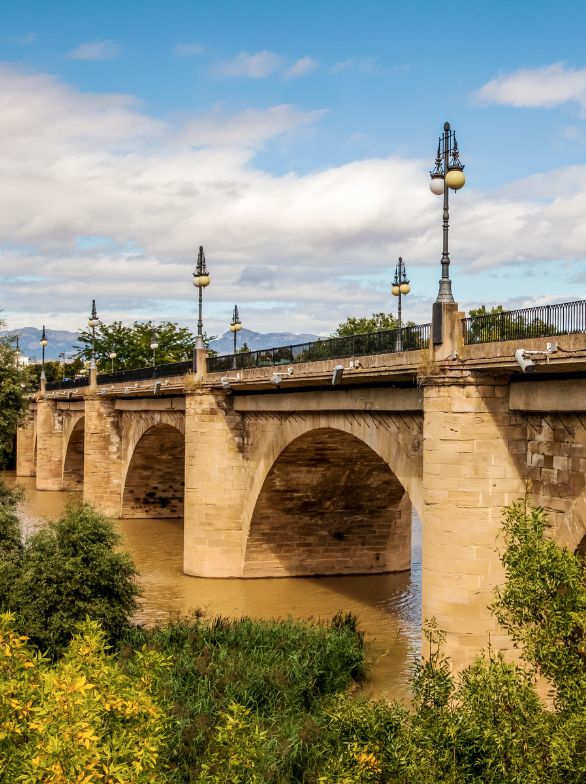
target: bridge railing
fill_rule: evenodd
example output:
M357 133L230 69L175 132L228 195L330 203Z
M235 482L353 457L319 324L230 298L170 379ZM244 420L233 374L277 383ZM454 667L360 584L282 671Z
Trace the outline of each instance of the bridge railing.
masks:
M341 337L326 338L311 342L240 353L210 357L207 361L207 372L216 372L279 365L288 365L314 361L406 351L420 350L428 347L431 324L408 326L401 329L387 330Z
M51 391L65 389L73 389L88 386L90 379L87 377L81 377L77 379L69 379L58 382L47 382L45 388L47 391Z
M185 375L193 371L193 360L187 360L179 362L170 363L142 368L122 370L109 373L98 374L97 379L97 384L107 384L118 383L126 381L134 381L154 379L172 376Z
M471 344L494 342L527 338L546 337L586 331L586 300L566 303L562 303L468 317L463 320L464 343Z

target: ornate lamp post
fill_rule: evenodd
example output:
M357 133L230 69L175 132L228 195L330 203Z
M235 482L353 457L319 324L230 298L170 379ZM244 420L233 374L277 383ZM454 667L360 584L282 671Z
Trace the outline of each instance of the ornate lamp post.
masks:
M230 330L233 334L233 353L236 354L237 346L237 336L238 332L242 329L242 325L239 318L238 307L236 304L233 311L232 320L230 324Z
M238 307L236 304L233 311L232 320L230 324L230 329L233 334L233 351L234 357L233 364L233 368L236 369L237 363L236 355L237 347L237 336L238 332L242 329L242 325L239 316L238 311Z
M156 331L153 329L151 342L150 347L153 353L152 360L152 365L154 369L156 362L156 350L159 345L156 338Z
M193 275L193 285L198 288L198 305L199 307L198 314L197 335L195 343L195 350L201 350L206 348L203 336L202 306L203 302L203 289L210 284L210 277L206 267L205 256L203 246L200 246L197 261L196 269Z
M60 361L62 372L62 379L64 382L65 378L65 363L66 357L65 352L60 352L58 356Z
M95 353L95 329L100 323L96 308L96 303L94 298L92 301L92 309L90 317L88 320L88 325L92 331L92 350L91 357L90 370L96 370Z
M114 370L114 361L117 356L117 354L115 351L111 351L113 352L110 352L109 357L111 360L111 371L113 374Z
M47 337L46 336L45 325L42 325L42 333L40 341L40 344L42 348L42 362L41 377L40 375L41 382L46 381L45 366L45 349L48 343Z
M401 256L396 266L394 280L391 289L393 295L398 297L398 328L395 349L397 351L402 351L402 296L408 294L410 290L409 280L407 279L405 266Z
M445 303L454 303L449 275L449 267L450 263L448 243L449 225L449 189L458 190L465 185L464 167L459 158L459 152L455 132L450 129L450 124L445 122L443 135L439 138L434 170L430 171L431 180L430 187L433 194L444 196L443 209L443 246L441 262L442 272L436 302Z

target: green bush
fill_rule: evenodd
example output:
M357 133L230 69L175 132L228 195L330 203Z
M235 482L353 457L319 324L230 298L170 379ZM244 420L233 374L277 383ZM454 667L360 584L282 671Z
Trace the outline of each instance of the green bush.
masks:
M55 657L67 646L76 625L87 617L99 621L110 643L116 644L128 627L131 616L135 609L138 592L135 569L129 555L114 551L120 539L109 521L87 504L79 503L68 507L60 518L49 523L29 539L24 548L13 584L5 601L16 615L20 627L40 649Z
M525 500L513 504L505 509L503 525L505 548L502 558L506 576L505 584L497 590L497 599L493 607L497 619L523 651L523 656L554 685L559 709L586 710L586 560L559 546L545 536L547 522L543 508L530 508Z
M8 610L8 600L19 571L22 558L23 548L21 537L20 524L16 509L18 503L22 497L22 491L8 487L4 480L0 477L0 612Z
M247 619L180 622L150 630L133 628L127 635L121 656L132 661L133 651L142 647L155 648L171 658L172 666L164 672L159 683L161 698L167 702L175 717L165 760L179 782L232 781L235 759L243 769L241 782L278 782L301 781L308 749L315 740L317 731L313 719L323 698L343 690L365 677L363 641L352 616L337 616L328 627L293 621L259 621ZM229 756L223 751L228 743L234 744ZM249 765L242 760L250 753Z

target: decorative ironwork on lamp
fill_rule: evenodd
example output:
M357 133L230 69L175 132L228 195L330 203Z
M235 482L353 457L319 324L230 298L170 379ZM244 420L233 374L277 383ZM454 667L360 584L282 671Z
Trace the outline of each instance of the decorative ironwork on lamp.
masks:
M195 343L195 349L200 350L206 348L203 336L203 321L202 317L203 301L203 289L207 287L210 283L210 276L206 266L205 256L203 246L199 246L199 250L198 255L196 269L193 275L193 285L198 288L198 314L197 335Z
M442 270L436 302L443 303L450 303L454 302L449 275L450 258L449 253L449 189L458 190L465 185L464 165L460 162L458 145L455 132L450 128L450 124L445 122L443 135L439 137L438 145L434 168L430 172L431 181L430 188L435 195L443 195L443 245L441 263Z

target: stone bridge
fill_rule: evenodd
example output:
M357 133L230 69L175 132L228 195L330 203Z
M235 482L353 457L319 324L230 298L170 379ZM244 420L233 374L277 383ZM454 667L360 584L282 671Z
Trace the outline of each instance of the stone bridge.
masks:
M173 517L184 519L184 572L207 577L250 577L376 573L409 569L412 505L423 522L423 612L448 632L448 650L458 667L487 642L490 633L492 647L509 647L486 608L502 575L497 549L502 506L523 495L528 479L532 500L549 510L552 536L572 550L586 546L586 333L560 335L556 353L537 355L536 372L524 375L514 357L517 348L545 352L545 337L467 345L462 339L462 314L445 305L440 336L429 347L361 356L358 361L328 359L298 363L275 384L274 367L256 367L239 371L207 372L205 352L198 352L197 371L163 378L99 383L93 374L90 385L41 391L32 403L17 438L17 474L35 476L38 490L83 489L83 498L114 517ZM332 384L333 370L345 365L339 383Z

